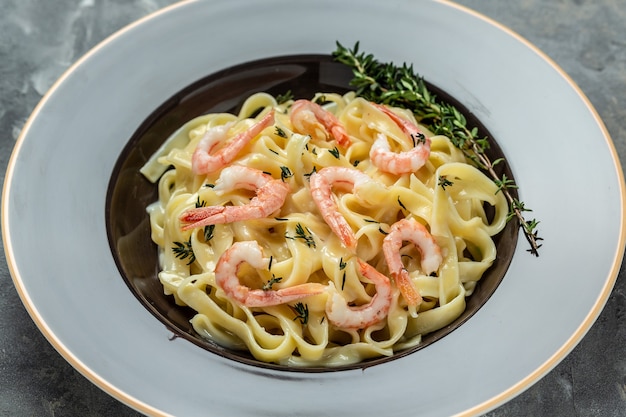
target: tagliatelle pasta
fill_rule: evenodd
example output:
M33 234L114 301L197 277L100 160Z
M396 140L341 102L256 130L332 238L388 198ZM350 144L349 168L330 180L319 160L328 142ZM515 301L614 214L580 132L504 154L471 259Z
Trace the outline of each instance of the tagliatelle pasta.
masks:
M227 348L247 351L259 361L295 366L339 366L383 356L418 345L422 336L452 323L465 310L465 299L497 257L493 237L505 227L508 204L493 182L467 161L445 136L433 136L407 111L382 107L349 94L319 93L310 101L289 101L280 104L269 94L257 93L247 99L239 114L208 114L188 122L161 147L142 169L144 176L158 184L159 200L148 207L153 241L159 246L161 270L159 277L166 294L171 294L179 305L189 306L198 313L190 321L199 335Z

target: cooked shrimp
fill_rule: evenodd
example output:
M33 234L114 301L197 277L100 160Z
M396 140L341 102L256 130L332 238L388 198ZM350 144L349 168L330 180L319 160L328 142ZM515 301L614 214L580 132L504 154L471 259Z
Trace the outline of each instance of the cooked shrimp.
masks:
M274 123L274 111L272 110L259 121L245 131L238 134L227 144L218 150L212 153L218 145L226 139L228 128L230 128L230 124L215 127L208 129L204 136L199 142L192 156L192 170L194 174L199 175L215 172L222 168L232 161L244 147L267 127Z
M360 186L373 180L368 175L356 169L343 167L326 167L310 176L310 188L313 201L315 202L322 216L331 229L340 239L345 246L350 249L356 249L357 239L353 231L348 223L338 210L337 204L332 195L332 187L343 187L354 192Z
M290 119L295 129L302 134L307 134L320 128L320 126L336 140L341 146L348 146L350 143L350 139L344 127L339 121L335 115L312 101L302 99L294 102L290 111Z
M379 133L376 139L371 147L369 156L373 164L382 171L398 175L414 172L423 166L428 160L430 153L430 138L425 135L416 125L400 117L396 114L386 107L375 103L370 103L391 118L411 140L413 144L413 148L408 151L396 153L392 152L388 141L386 137L383 133Z
M375 285L376 293L367 304L356 306L350 306L338 291L333 291L328 300L326 306L326 314L330 322L339 328L348 329L361 329L377 323L387 317L391 305L392 297L392 292L389 279L369 264L359 259L359 271L361 275L367 278Z
M269 175L259 170L243 166L234 165L223 169L213 189L218 193L239 188L256 191L256 196L252 198L248 204L241 206L213 206L196 208L185 211L180 217L181 221L188 224L181 228L185 230L216 224L221 224L244 220L264 218L281 208L290 189L288 184Z
M264 257L262 249L256 241L241 241L235 243L221 255L215 269L215 277L217 285L222 288L227 296L248 307L260 307L284 304L326 291L327 287L321 284L313 283L307 283L276 290L252 289L240 283L238 275L239 269L244 262L257 269L268 268L270 258Z
M393 278L402 295L410 306L417 306L421 301L421 297L415 288L401 259L400 251L403 241L410 241L416 246L421 255L420 262L421 267L424 273L428 275L437 270L442 262L442 255L441 250L428 230L420 223L413 219L402 219L392 225L390 231L383 241L383 251L388 267Z

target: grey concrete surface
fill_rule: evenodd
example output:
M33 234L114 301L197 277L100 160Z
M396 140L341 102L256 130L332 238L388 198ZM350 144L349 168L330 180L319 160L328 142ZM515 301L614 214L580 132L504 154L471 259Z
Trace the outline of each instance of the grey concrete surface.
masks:
M24 123L42 96L65 69L105 37L134 20L174 2L166 0L0 0L0 174L3 180L10 153ZM540 48L568 73L589 98L604 121L613 139L622 163L626 161L626 14L626 0L461 0L458 2L506 25ZM51 346L36 328L22 304L12 283L3 251L0 251L0 417L50 416L60 417L133 416L140 415L106 394L73 369ZM626 417L626 280L623 267L611 296L598 320L581 342L556 368L522 394L486 415L490 417L542 416L553 417Z

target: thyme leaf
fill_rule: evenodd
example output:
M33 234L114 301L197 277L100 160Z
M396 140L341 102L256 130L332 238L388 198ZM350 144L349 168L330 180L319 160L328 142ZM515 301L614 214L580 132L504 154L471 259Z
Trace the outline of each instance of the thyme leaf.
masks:
M301 324L303 325L307 325L309 316L309 312L308 305L305 304L301 302L297 302L293 307L296 313L296 317L293 319L294 321L299 319Z
M315 248L316 244L314 239L309 229L307 227L306 229L298 222L295 228L295 236L289 236L288 234L284 234L286 238L294 240L299 239L303 240L307 247L311 248Z
M347 264L343 259L343 257L341 257L339 263L339 270L341 271L345 271L343 272L342 281L341 290L344 290L345 285L346 281L346 274L345 269L347 265Z
M208 242L213 239L214 233L215 225L208 225L204 227L204 231L203 232L205 241Z
M340 258L339 265L339 269L342 270L346 268L347 264L343 259L343 258L344 257Z
M289 168L290 167L284 166L282 166L280 167L281 171L281 179L283 182L294 175Z
M328 150L331 155L333 155L336 159L340 159L340 152L338 148L337 147L333 147L335 148Z
M279 283L282 279L282 277L277 277L273 274L272 273L272 278L265 283L263 284L262 289L264 291L268 291L272 289L272 287L275 283Z
M498 187L496 193L511 188L518 188L514 181L515 180L510 179L504 174L503 174L501 179L495 179L494 182Z
M443 190L445 190L445 188L454 184L454 183L447 178L448 177L444 175L440 175L438 178L438 185L442 187Z
M276 126L275 131L276 135L282 138L287 138L287 134L286 133L283 129L278 126Z
M305 173L304 176L307 180L310 180L310 178L313 174L317 172L317 170L315 166L314 166L311 172L309 173Z
M487 173L505 196L510 206L509 219L516 218L530 246L529 253L539 257L538 250L541 246L537 230L537 220L525 220L523 212L531 210L523 207L508 190L516 187L513 180L495 173L494 166L504 162L502 158L492 161L485 152L489 149L490 143L488 137L480 137L477 128L470 128L464 115L452 105L442 101L429 91L423 78L414 71L413 66L404 63L400 66L390 63L382 63L375 59L373 55L359 52L359 41L350 49L337 42L337 49L331 54L335 60L346 65L352 69L353 77L350 83L356 90L356 94L370 101L395 107L400 107L412 111L416 118L436 135L442 134L450 138L454 146L461 150L468 160Z
M174 246L171 248L174 253L176 258L183 260L188 259L187 265L191 265L195 260L196 258L192 247L191 236L188 241L184 242L173 242Z
M289 90L284 93L285 94L280 94L276 96L277 105L278 104L283 104L293 99L294 98L293 94L291 90Z

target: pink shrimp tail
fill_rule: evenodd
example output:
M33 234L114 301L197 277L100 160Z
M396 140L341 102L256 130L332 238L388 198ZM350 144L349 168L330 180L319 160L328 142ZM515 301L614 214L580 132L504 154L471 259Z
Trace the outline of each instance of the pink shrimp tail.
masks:
M413 306L417 306L422 302L422 298L418 291L415 288L409 276L408 272L403 268L400 272L396 273L392 273L394 280L402 295L406 301L408 305Z
M284 304L302 299L311 296L323 293L327 287L321 284L313 283L307 283L281 289L274 291L254 290L250 290L247 295L245 301L245 305L249 307L260 307Z
M338 144L344 147L348 147L349 146L351 142L348 134L343 125L341 125L337 124L330 129L332 136L337 140ZM337 123L339 123L338 120Z
M181 227L182 230L188 230L212 224L217 224L217 216L224 213L224 212L227 207L221 206L212 206L210 207L201 207L185 211L179 218L180 221L184 223L190 223Z

